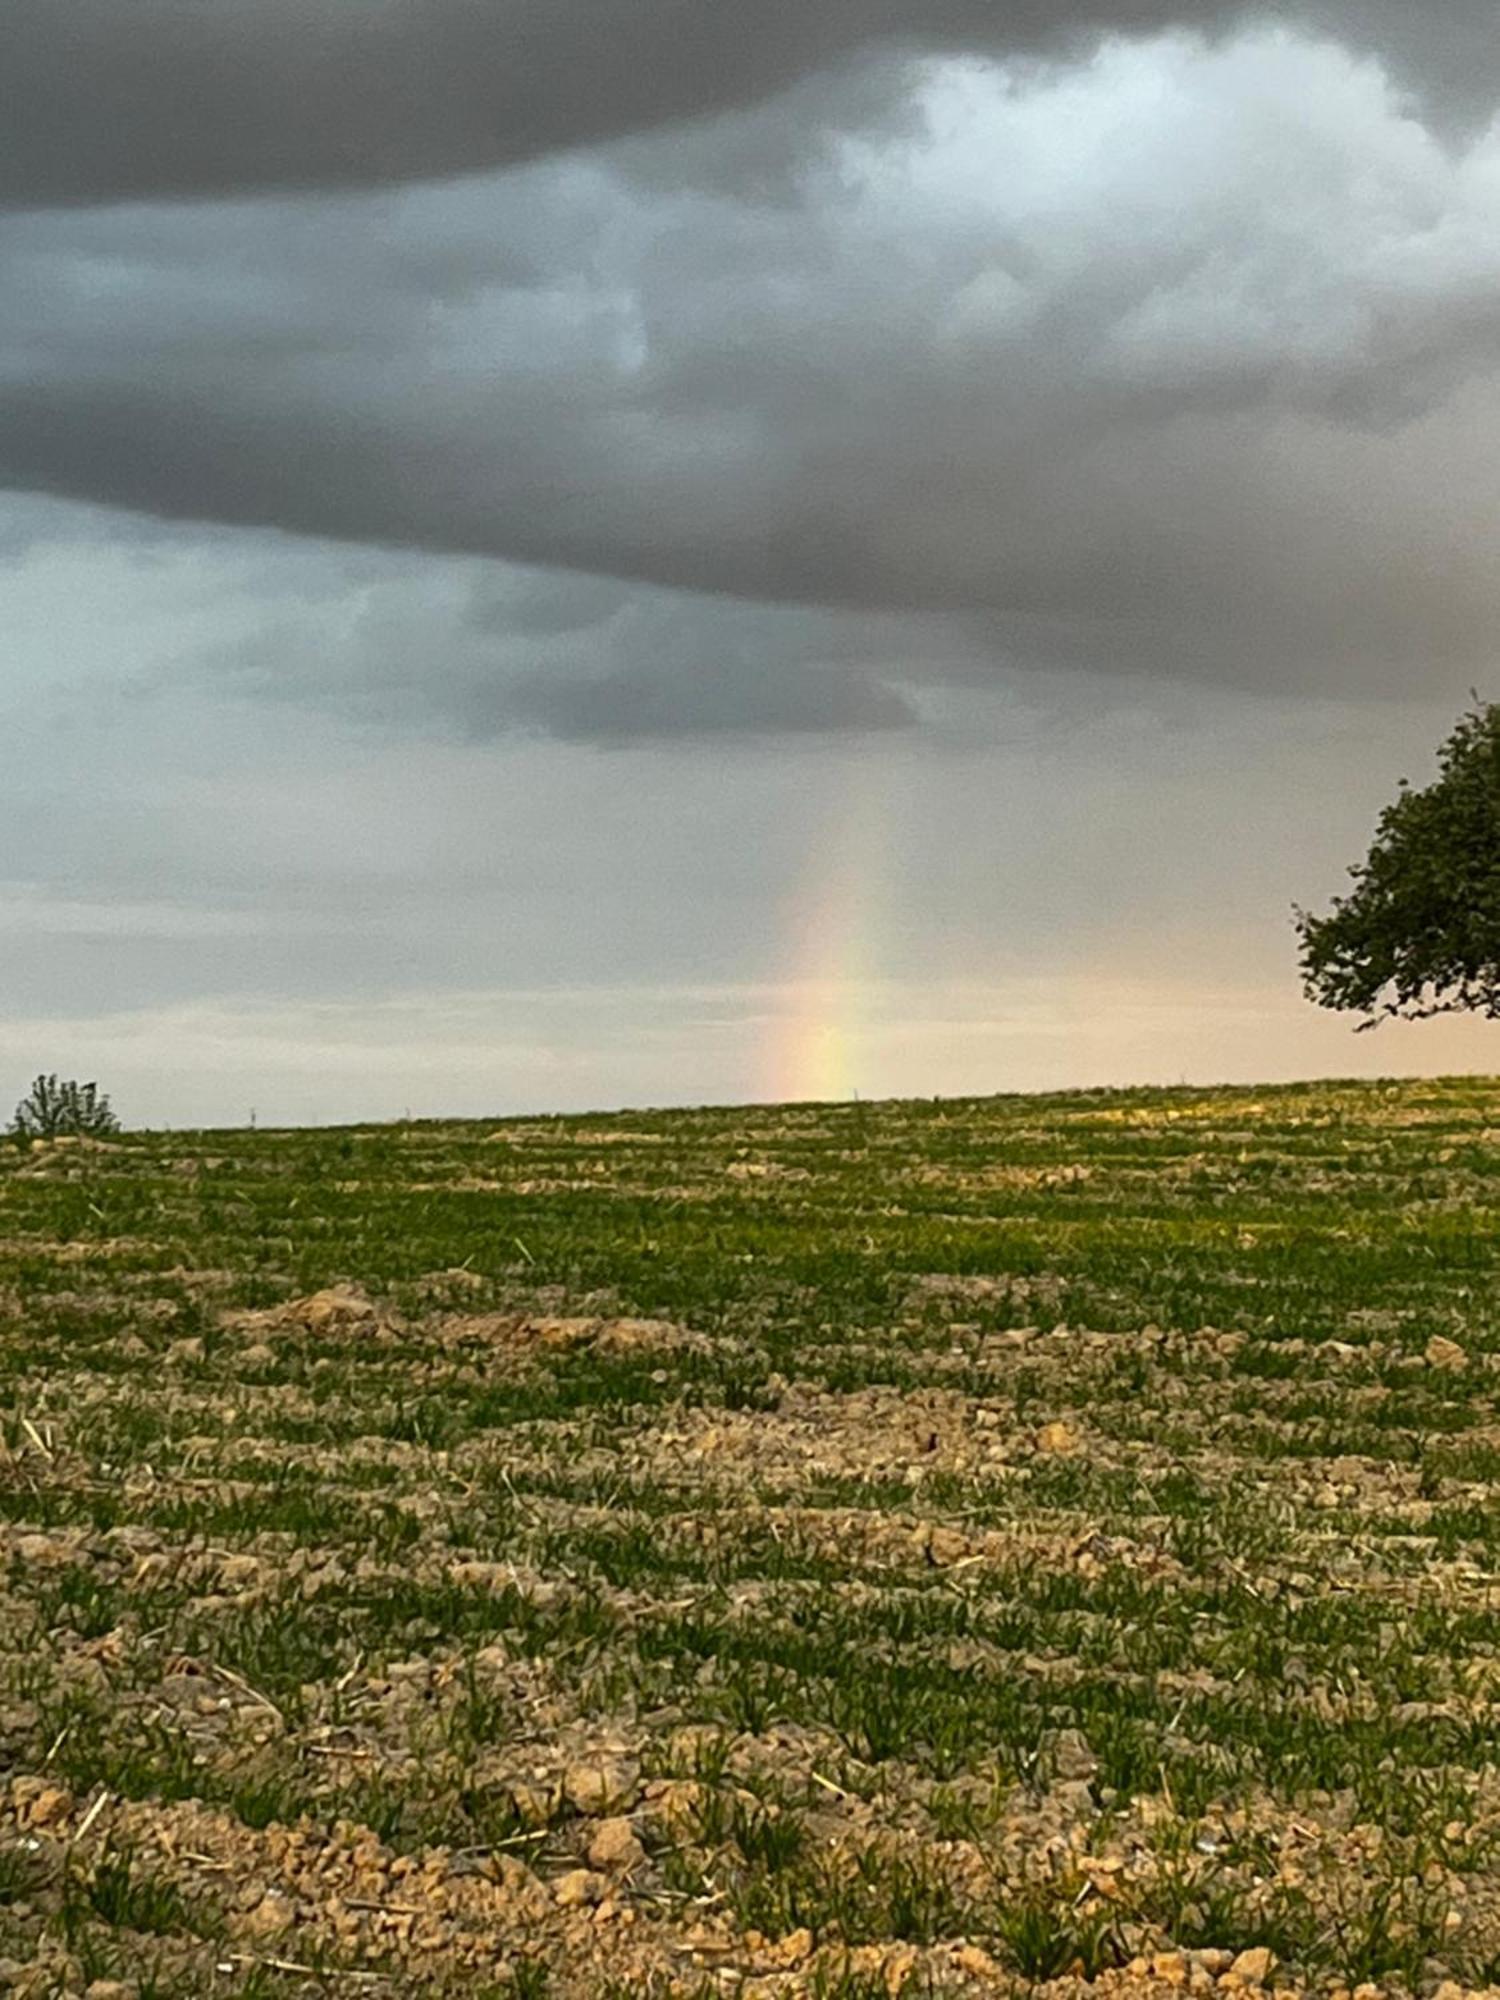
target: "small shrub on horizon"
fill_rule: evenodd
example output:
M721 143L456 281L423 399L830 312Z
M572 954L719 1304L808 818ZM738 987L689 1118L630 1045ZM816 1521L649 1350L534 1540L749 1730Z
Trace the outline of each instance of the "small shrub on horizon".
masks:
M80 1083L72 1078L62 1082L56 1074L38 1074L25 1098L17 1106L9 1128L10 1135L23 1139L89 1136L94 1137L117 1133L122 1128L107 1095L100 1092L95 1082Z

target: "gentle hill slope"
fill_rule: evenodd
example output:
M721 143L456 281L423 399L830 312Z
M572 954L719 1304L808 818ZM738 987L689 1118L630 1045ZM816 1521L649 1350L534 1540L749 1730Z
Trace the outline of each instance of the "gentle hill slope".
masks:
M1500 1080L674 1112L314 1132L157 1135L0 1151L0 1774L0 1954L18 1991L198 1994L984 1994L1087 1976L1112 1990L1484 1986L1500 1975L1500 1781L1495 1760L1500 1441Z

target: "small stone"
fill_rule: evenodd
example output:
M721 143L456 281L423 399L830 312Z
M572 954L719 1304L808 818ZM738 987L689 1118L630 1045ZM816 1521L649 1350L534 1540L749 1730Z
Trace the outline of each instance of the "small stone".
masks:
M961 1531L925 1521L915 1530L914 1543L933 1567L947 1567L961 1560L968 1554L970 1545L966 1536Z
M377 1322L378 1314L375 1304L360 1287L349 1285L335 1285L290 1303L284 1310L286 1317L314 1335L364 1329Z
M803 1963L813 1955L814 1939L811 1931L803 1926L787 1935L774 1946L771 1954L779 1966L794 1967Z
M1233 1961L1230 1971L1245 1983L1256 1986L1264 1985L1276 1964L1275 1954L1265 1947L1258 1947L1240 1952Z
M134 1983L107 1978L94 1980L86 1989L84 2000L138 2000L138 1988Z
M585 1816L606 1818L625 1812L635 1803L639 1789L639 1769L631 1760L608 1756L570 1767L563 1778L564 1796L577 1812Z
M15 1553L25 1562L54 1567L68 1564L72 1559L72 1551L67 1543L41 1533L28 1533L20 1536L14 1544Z
M1096 1777L1100 1762L1082 1732L1076 1729L1061 1729L1053 1736L1049 1746L1051 1767L1055 1779L1067 1783L1086 1783Z
M527 1331L538 1345L551 1350L564 1351L592 1342L600 1332L601 1324L598 1318L576 1317L545 1317L532 1319L526 1322Z
M562 1908L580 1908L600 1905L610 1890L611 1884L606 1876L588 1869L580 1868L567 1872L555 1882L553 1892L556 1903Z
M72 1807L71 1794L64 1789L48 1785L34 1794L24 1814L25 1823L32 1828L43 1828L55 1825L67 1816Z
M1182 1986L1187 1977L1187 1963L1180 1952L1164 1951L1154 1955L1151 1961L1151 1970L1156 1978L1171 1986Z
M517 1815L525 1826L534 1829L547 1826L552 1818L555 1801L553 1792L545 1786L525 1781L517 1781L509 1787L510 1797Z
M296 1918L296 1907L292 1898L283 1891L272 1889L267 1891L256 1906L246 1915L245 1922L246 1928L259 1937L272 1937L281 1935L291 1927Z
M902 1945L876 1956L873 1952L868 1970L879 1977L890 2000L899 2000L899 1996L910 1990L910 1982L919 1962L917 1949L910 1945Z
M645 1851L629 1819L625 1817L610 1817L599 1823L587 1850L589 1863L596 1869L627 1871L645 1862Z
M1442 1371L1461 1372L1468 1367L1468 1354L1458 1343L1442 1335L1434 1335L1429 1341L1425 1350L1425 1358L1429 1367Z
M983 1948L973 1944L963 1944L954 1952L954 1963L957 1969L983 1979L997 1979L1001 1974L1002 1969L997 1961Z
M1044 1455L1070 1455L1078 1449L1079 1440L1075 1431L1064 1422L1054 1421L1042 1426L1036 1436L1036 1449Z

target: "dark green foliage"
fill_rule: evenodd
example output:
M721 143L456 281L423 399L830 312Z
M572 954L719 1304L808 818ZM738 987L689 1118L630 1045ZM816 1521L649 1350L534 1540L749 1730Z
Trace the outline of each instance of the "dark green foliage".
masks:
M97 1137L118 1132L121 1128L107 1096L99 1092L96 1082L80 1083L72 1079L61 1081L55 1073L38 1075L26 1097L17 1106L10 1128L13 1135L24 1138Z
M534 1959L526 1959L517 1962L512 1973L510 1985L499 1990L512 1996L514 2000L548 2000L552 1983L545 1965Z
M1397 799L1383 812L1369 856L1350 871L1356 887L1323 917L1296 912L1305 991L1313 1002L1332 1009L1362 1013L1366 1028L1387 1017L1418 1019L1464 1010L1500 1018L1500 704L1479 704L1462 718L1440 752L1440 777L1419 791L1403 783Z
M1004 1955L1015 1970L1032 1981L1045 1982L1071 1974L1091 1979L1107 1967L1124 1962L1127 1955L1116 1940L1109 1910L1078 1908L1075 1898L1034 1887L1005 1903L996 1918L995 1932Z

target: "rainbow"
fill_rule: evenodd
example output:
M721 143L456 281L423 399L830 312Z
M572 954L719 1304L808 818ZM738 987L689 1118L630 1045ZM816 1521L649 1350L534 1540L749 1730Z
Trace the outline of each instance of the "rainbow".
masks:
M789 977L781 988L786 1003L777 1011L769 1039L766 1084L769 1098L774 1102L843 1101L870 1092L876 1081L868 1073L869 1011L880 967L876 931L880 913L878 891L891 822L884 774L876 762L851 757L846 785L832 794L829 809L812 842L815 861L794 901Z

